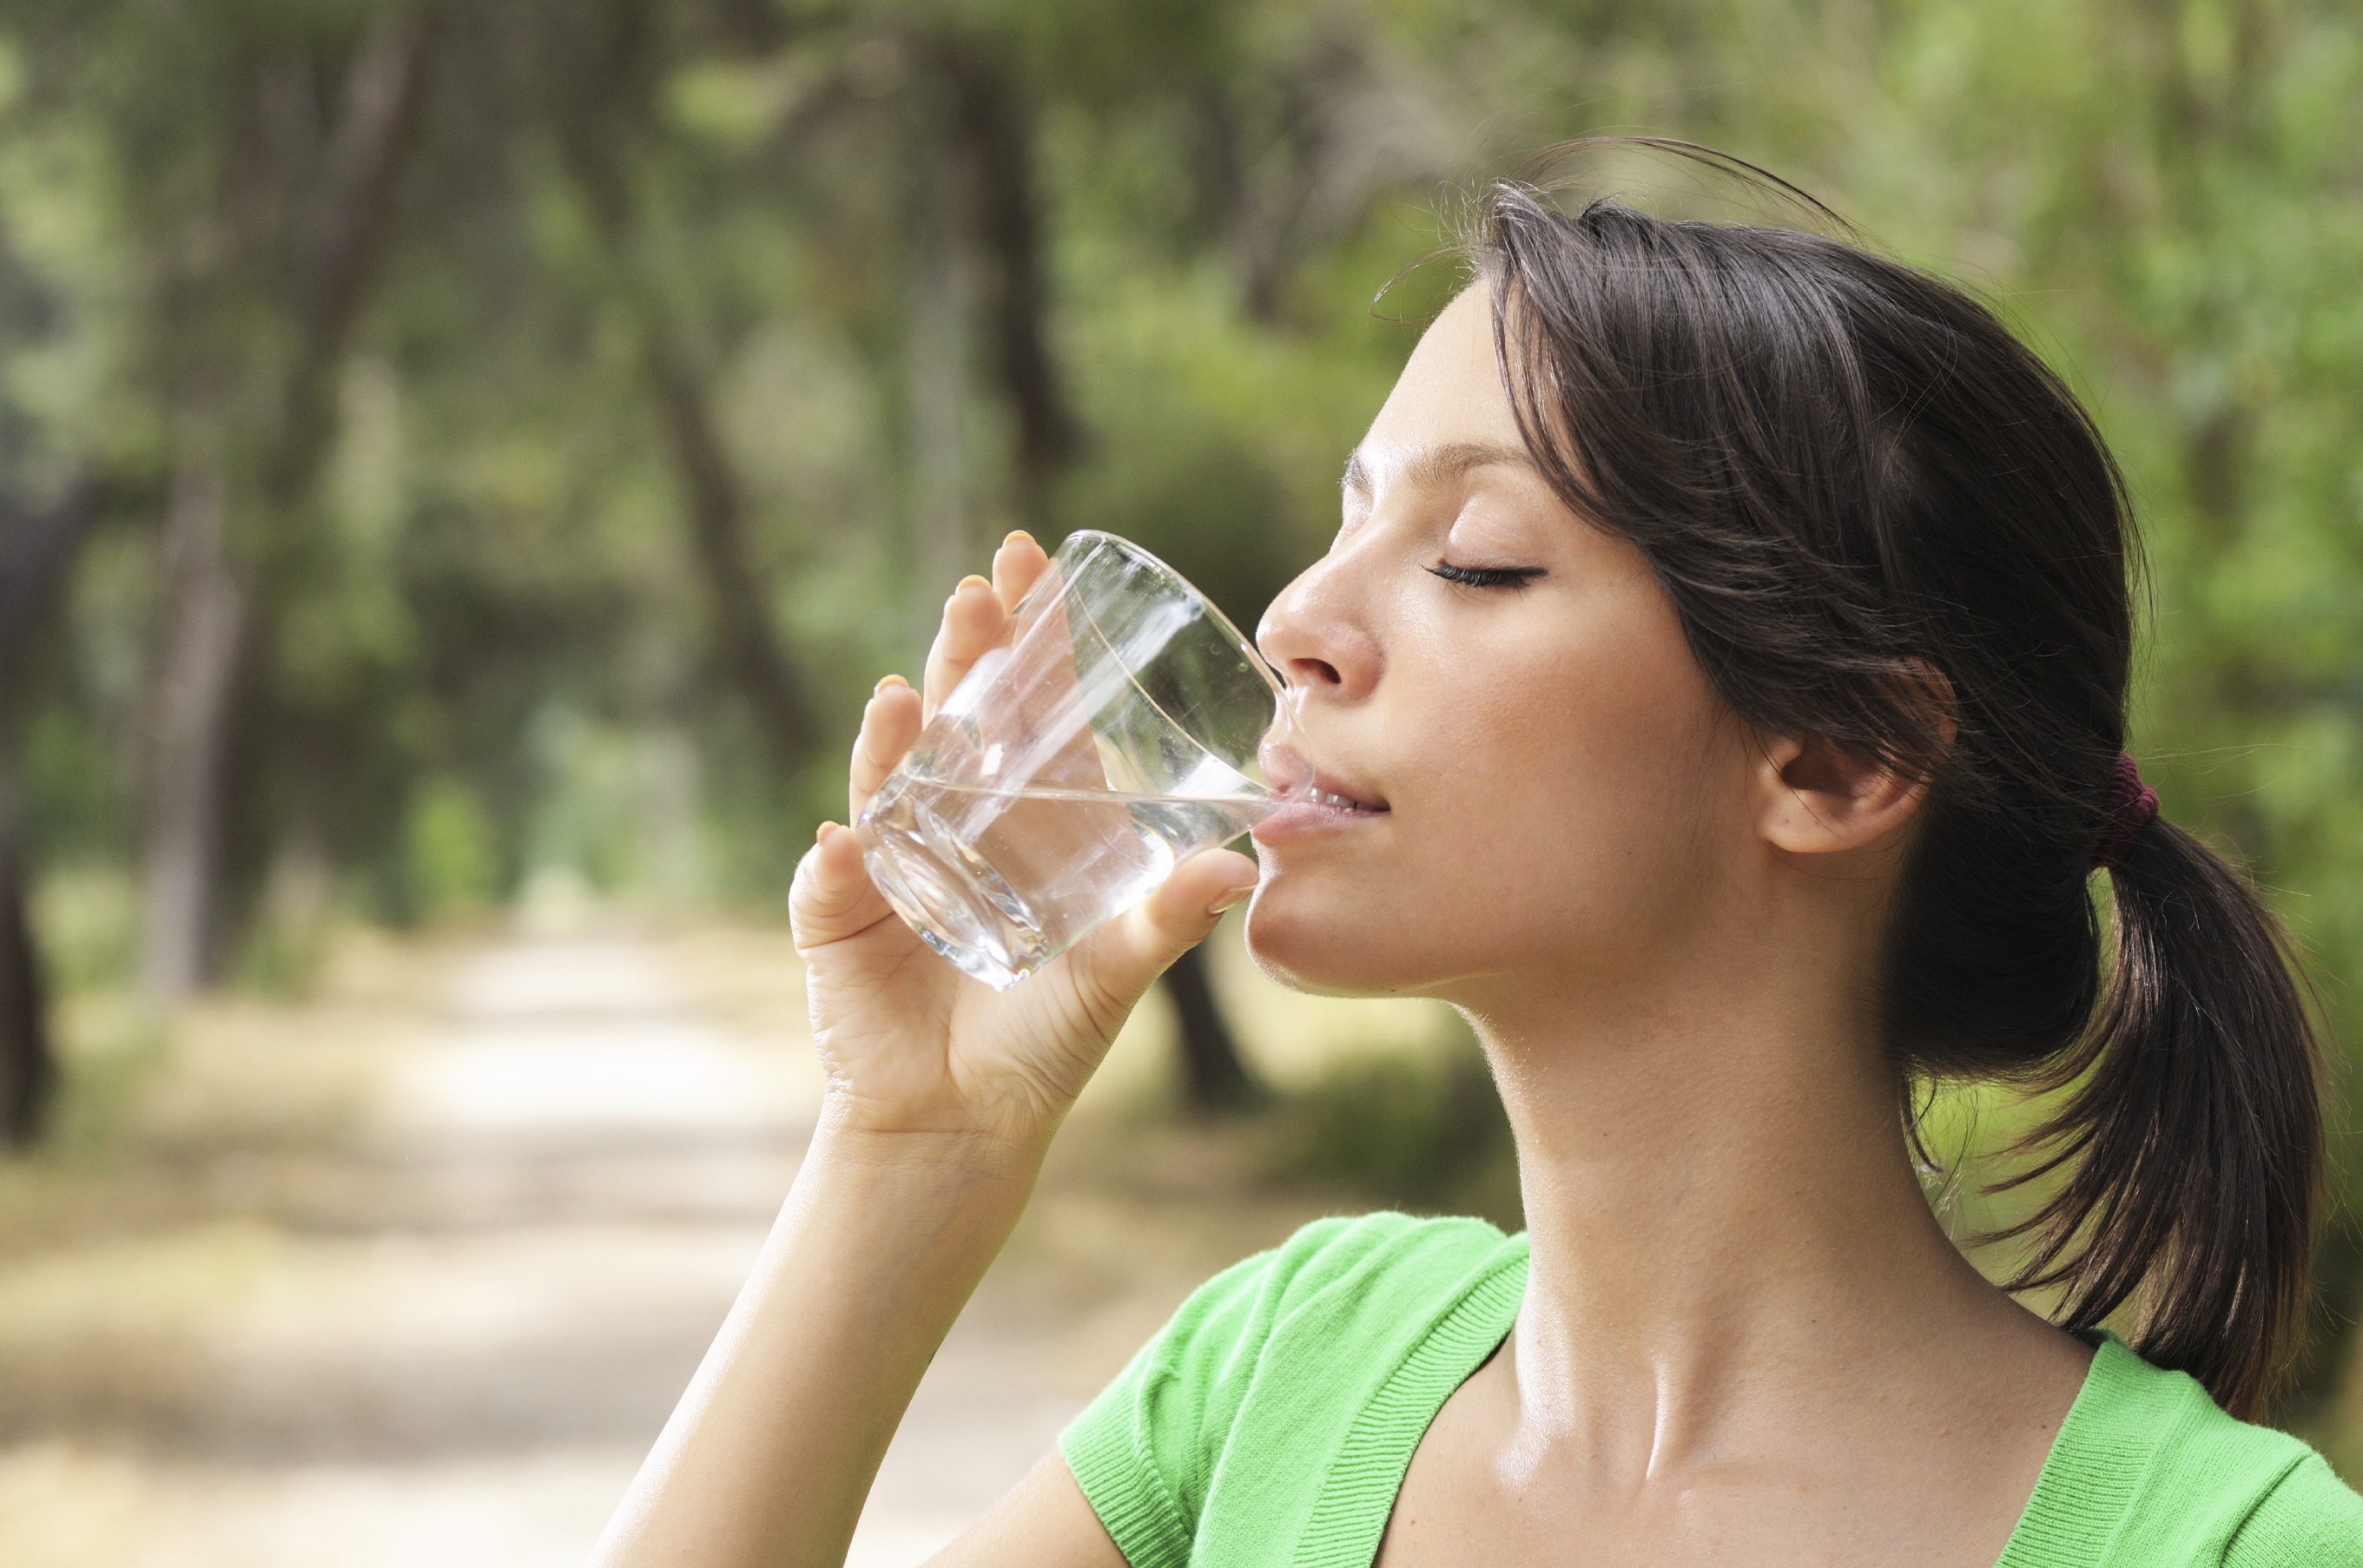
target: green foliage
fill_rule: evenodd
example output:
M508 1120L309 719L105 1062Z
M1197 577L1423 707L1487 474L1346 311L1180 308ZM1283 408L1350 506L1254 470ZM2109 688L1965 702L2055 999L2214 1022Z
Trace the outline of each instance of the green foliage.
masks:
M415 795L409 814L408 842L411 874L421 905L430 910L473 911L488 905L504 890L501 863L494 824L475 794L464 782L449 777L430 779Z
M87 867L55 871L42 882L32 912L44 960L45 977L53 989L67 996L122 990L128 987L135 971L140 911L138 887L128 876L111 868Z

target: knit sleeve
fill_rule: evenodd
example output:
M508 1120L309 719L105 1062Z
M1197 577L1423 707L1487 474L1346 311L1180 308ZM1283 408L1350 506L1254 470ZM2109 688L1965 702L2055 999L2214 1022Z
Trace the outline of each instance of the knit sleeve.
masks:
M1246 1459L1235 1440L1252 1395L1306 1381L1305 1339L1354 1364L1383 1356L1382 1341L1401 1332L1406 1315L1398 1297L1430 1296L1505 1242L1499 1231L1476 1220L1419 1220L1393 1212L1314 1221L1277 1248L1232 1267L1204 1285L1060 1437L1060 1452L1088 1500L1132 1568L1183 1568L1201 1533L1209 1498L1232 1465L1280 1463L1267 1448ZM1358 1384L1317 1364L1310 1375L1320 1414L1338 1421L1352 1416ZM1229 1477L1234 1494L1253 1478Z
M1061 1435L1060 1451L1082 1491L1132 1568L1184 1568L1198 1517L1232 1425L1303 1258L1352 1221L1334 1219L1307 1225L1280 1248L1249 1258L1218 1275L1193 1294L1166 1325Z
M2308 1454L2267 1493L2230 1540L2223 1560L2227 1568L2363 1568L2363 1496L2343 1484L2318 1454Z

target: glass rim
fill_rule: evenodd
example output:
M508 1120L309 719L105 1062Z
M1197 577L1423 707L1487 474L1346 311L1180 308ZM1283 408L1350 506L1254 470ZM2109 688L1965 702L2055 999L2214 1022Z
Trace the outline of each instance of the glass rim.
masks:
M1260 652L1252 640L1242 634L1228 615L1205 593L1168 563L1138 543L1103 529L1082 528L1071 532L1052 555L1062 555L1078 540L1113 545L1122 552L1155 569L1168 581L1182 590L1230 639L1273 692L1279 706L1284 708L1289 683Z

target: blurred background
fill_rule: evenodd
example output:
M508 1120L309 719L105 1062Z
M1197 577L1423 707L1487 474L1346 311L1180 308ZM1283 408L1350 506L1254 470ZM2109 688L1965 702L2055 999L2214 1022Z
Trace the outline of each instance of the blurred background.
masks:
M2363 18L2344 0L0 0L0 1556L14 1565L578 1562L714 1328L792 1171L817 1096L780 901L815 822L842 809L842 749L874 679L916 668L944 592L1008 529L1108 528L1149 544L1248 623L1334 531L1337 469L1456 271L1403 269L1447 240L1470 191L1541 143L1604 129L1699 138L1792 177L1893 248L1992 299L2092 403L2146 513L2153 570L2136 746L2172 813L2247 857L2313 958L2322 1007L2351 1051L2363 1025ZM981 1509L1199 1277L1326 1208L1388 1203L1517 1218L1503 1131L1465 1033L1436 1010L1293 999L1259 980L1227 931L1143 1010L1063 1146L1037 1209L929 1378L867 1518L856 1562L912 1560ZM2321 1309L2283 1419L2363 1479L2363 1173L2350 1157L2320 1270ZM1947 1102L1947 1212L1973 1231L1981 1162L2025 1111L1991 1095Z

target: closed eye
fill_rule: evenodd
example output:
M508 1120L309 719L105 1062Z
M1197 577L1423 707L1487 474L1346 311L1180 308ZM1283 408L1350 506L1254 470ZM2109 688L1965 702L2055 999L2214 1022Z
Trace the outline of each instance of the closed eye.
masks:
M1426 569L1433 574L1448 581L1478 588L1523 588L1531 580L1545 575L1546 569L1537 567L1492 568L1464 567L1447 562L1439 562Z

